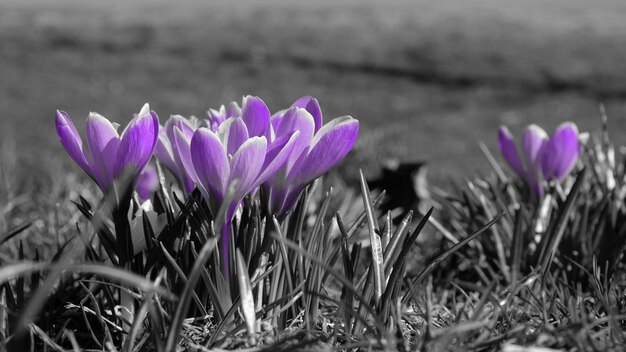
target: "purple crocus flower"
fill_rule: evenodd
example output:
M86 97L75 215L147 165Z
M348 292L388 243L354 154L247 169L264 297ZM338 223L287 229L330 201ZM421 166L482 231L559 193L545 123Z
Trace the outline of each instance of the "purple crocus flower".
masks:
M177 179L185 191L189 193L193 191L195 187L194 182L185 169L182 163L178 149L174 141L175 128L182 132L189 140L200 124L197 119L187 119L179 115L172 115L166 122L164 128L161 129L155 153L157 158Z
M207 128L198 128L191 138L176 126L174 140L184 168L209 203L215 215L222 209L225 215L222 231L222 250L226 277L228 277L228 238L232 219L238 206L246 195L253 191L272 176L280 168L286 163L293 149L300 132L293 131L271 141L270 111L260 98L248 96L243 100L241 117L231 117L226 119L215 133Z
M241 116L241 110L236 102L231 102L227 109L223 104L218 110L212 109L208 111L206 120L200 120L192 116L188 119L178 115L173 115L166 121L165 126L161 129L155 153L158 160L175 176L186 192L190 193L194 190L195 186L194 182L188 174L182 164L178 150L174 140L174 128L177 127L190 140L196 130L201 127L208 127L211 131L216 132L218 128L227 118Z
M90 176L95 180L103 192L107 192L116 180L126 168L130 166L134 167L135 177L142 172L155 150L159 128L158 114L150 110L149 105L145 104L139 113L131 120L120 136L117 131L117 124L112 124L108 119L94 112L90 113L86 122L86 135L88 148L84 148L82 140L69 116L64 111L57 111L55 123L60 141L72 159Z
M271 121L277 139L296 131L300 132L292 152L284 166L271 178L263 186L268 189L271 209L278 214L283 214L292 209L299 194L307 184L325 173L341 161L352 148L358 137L359 121L349 116L338 117L324 125L321 111L318 101L314 98L306 96L295 101L291 108L280 112L274 115Z
M222 104L219 109L210 109L207 112L207 123L208 127L211 131L216 132L218 128L227 118L234 117L241 117L241 109L237 103L233 101L226 107Z
M141 201L145 201L150 199L157 188L159 184L158 179L156 168L150 165L147 165L142 172L138 175L136 185L136 190L139 197Z
M560 182L567 176L574 166L580 154L578 130L575 124L571 122L567 122L560 125L551 137L540 127L536 125L531 125L527 127L522 137L521 150L523 158L523 163L519 155L514 139L509 130L505 127L500 128L498 137L500 149L505 159L514 171L520 175L537 195L542 196L544 192L544 182L554 178Z

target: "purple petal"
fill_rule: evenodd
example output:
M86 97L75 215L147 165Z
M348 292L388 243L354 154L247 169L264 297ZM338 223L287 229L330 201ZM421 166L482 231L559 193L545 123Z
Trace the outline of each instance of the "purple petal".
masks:
M174 127L174 139L173 148L175 148L175 152L174 156L177 167L181 175L179 179L187 192L192 192L198 179L197 175L194 168L191 156L190 145L191 139L177 127Z
M521 163L515 142L509 130L505 127L500 127L498 135L498 139L499 147L505 159L515 172L524 177L525 173L524 169Z
M539 158L548 140L548 136L544 130L540 127L535 124L528 126L524 133L522 140L522 148L526 165L528 169L533 165L537 164Z
M279 128L283 118L285 114L289 109L285 109L277 112L273 115L272 116L270 120L271 126L274 131L277 131Z
M266 182L266 186L270 188L269 196L270 202L270 209L277 214L283 214L287 211L291 210L291 204L293 203L288 200L297 198L297 193L301 191L306 185L305 183L298 183L299 181L293 179L296 172L301 169L309 153L308 146L296 161L293 167L294 172L290 175L286 174L282 168L272 177ZM292 193L296 193L295 197Z
M192 125L190 121L179 115L172 115L167 121L164 127L169 140L172 141L174 140L174 129L175 127L179 128L184 135L189 139L191 139L195 131L195 129Z
M226 118L235 117L241 117L242 115L241 109L237 103L233 101L228 106L226 110L226 114L225 116Z
M230 177L231 183L236 182L235 199L243 198L243 196L253 190L256 181L263 166L267 148L267 143L265 137L252 137L245 142L241 147L233 156L230 165Z
M173 157L177 170L177 177L187 192L192 192L195 187L194 183L195 173L192 166L189 148L190 141L195 131L194 123L191 121L179 115L173 115L168 120L165 125L166 132L171 143ZM184 136L184 138L179 138L178 144L176 141L176 130ZM188 161L189 166L183 165L183 157ZM179 150L179 144L181 147L184 150Z
M243 98L242 113L242 117L248 129L249 136L264 136L269 140L271 136L270 129L270 112L267 106L259 97L247 96Z
M230 168L228 158L225 150L218 136L207 128L202 128L197 130L191 140L190 151L194 169L197 175L199 183L215 197L217 201L221 201L227 186L230 174Z
M534 124L527 127L522 138L522 149L524 154L524 158L526 166L526 179L531 188L540 196L543 194L543 185L542 185L544 178L541 164L544 150L548 140L548 137L545 131L540 127Z
M270 207L270 211L273 213L278 214L282 213L280 211L287 195L287 190L277 184L266 187L266 191L269 191Z
M121 141L117 153L117 159L114 171L116 176L120 174L127 166L131 165L137 169L139 173L148 162L152 156L156 147L159 130L159 125L158 116L152 110L145 114L147 103L142 110L143 114L140 114L132 120L121 135Z
M297 170L294 165L293 178L296 184L304 184L322 175L344 158L352 148L357 139L359 126L359 121L348 116L344 116L335 119L324 125L314 137L312 143L311 149L305 160Z
M189 193L193 192L196 186L194 182L191 177L186 174L185 173L182 177L182 181L181 181L186 192ZM199 188L202 190L202 187Z
M172 145L173 141L168 138L166 133L162 128L159 132L159 136L155 150L155 155L159 162L163 164L167 169L177 177L179 176L178 168L174 159L173 154Z
M114 166L116 162L118 148L120 141L116 128L108 119L96 113L89 113L86 123L86 135L92 160L92 168L95 177L103 190L107 190L117 175L114 172Z
M294 150L300 135L300 131L296 131L288 135L284 135L280 136L268 146L261 172L255 183L255 188L269 179L281 168L286 164L290 157L290 156L294 154Z
M304 96L295 101L292 105L292 107L299 107L304 109L308 111L312 116L314 120L315 126L315 132L319 131L322 125L322 115L321 108L317 100L310 96Z
M242 118L237 117L233 118L230 118L223 122L218 129L218 134L226 147L227 155L234 155L244 142L248 140L249 137L247 128Z
M289 157L286 171L289 173L295 162L303 151L305 149L311 145L314 133L315 126L313 116L305 110L301 108L292 108L286 111L278 128L275 132L277 136L289 135L296 131L300 131L299 136Z
M305 185L300 185L292 189L287 193L285 195L283 201L279 210L278 211L279 214L282 214L292 210L301 192L305 187Z
M543 159L543 171L545 176L548 180L554 176L560 181L569 173L574 166L579 156L580 150L578 135L578 130L575 124L567 122L560 125L550 139L545 148Z
M308 158L310 150L310 147L307 147L296 160L292 168L292 170L289 174L278 172L277 175L286 177L283 179L273 180L274 183L280 185L284 188L288 186L290 187L296 184L306 183L310 180L306 179L296 179L301 176L300 171L304 165L309 159Z
M213 132L217 131L218 127L223 123L226 118L226 114L224 106L222 105L219 110L211 109L207 112L207 117L208 121L207 125Z
M207 115L210 120L215 119L224 118L226 114L226 111L224 105L221 105L219 109L215 109L211 108L207 111Z
M69 116L63 111L57 110L55 121L57 133L62 144L72 159L88 174L92 177L95 177L84 152L82 140Z
M149 165L138 175L137 181L136 190L141 200L147 200L151 198L153 193L157 189L158 185L158 177L156 169Z

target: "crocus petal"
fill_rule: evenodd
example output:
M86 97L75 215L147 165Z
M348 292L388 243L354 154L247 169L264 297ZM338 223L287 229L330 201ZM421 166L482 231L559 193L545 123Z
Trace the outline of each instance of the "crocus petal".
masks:
M195 175L195 172L184 165L183 164L182 157L189 159L189 165L191 165L189 147L190 141L195 131L194 122L187 119L179 115L171 115L166 124L165 129L171 144L174 161L177 169L178 178L187 192L192 192L195 187L192 174ZM176 143L176 129L185 137L179 140L180 143ZM182 145L183 150L179 150L179 144ZM197 124L197 118L195 122Z
M279 211L278 209L278 213L283 213L291 209L294 207L300 193L303 189L304 189L305 185L299 185L294 188L290 189L284 196Z
M236 198L243 198L244 195L252 190L255 183L263 166L267 148L267 142L265 137L254 137L247 140L233 156L230 165L230 177L231 183L237 181L235 195Z
M208 129L204 128L200 128L195 133L191 141L190 147L191 159L200 184L214 196L217 197L216 201L221 201L227 186L230 174L230 167L226 151L217 135Z
M544 150L548 140L548 137L545 131L540 127L534 124L527 127L522 138L522 150L523 150L526 167L526 180L532 189L539 195L543 195L543 183L544 177L541 164Z
M321 108L317 100L310 96L304 96L295 101L292 105L292 107L299 107L304 109L309 112L312 116L314 120L315 126L315 132L319 131L322 125L322 115Z
M241 115L248 129L249 136L264 136L269 140L271 136L270 133L270 112L267 106L260 98L251 96L246 96L243 100L242 110Z
M234 118L230 118L225 121L219 126L218 130L218 134L223 142L223 145L226 146L226 150L228 155L234 155L244 142L248 140L249 136L247 127L242 118L236 117Z
M514 171L523 177L525 176L525 172L520 160L516 145L513 137L508 128L503 126L499 130L498 139L499 147L501 151L503 156L508 163Z
M221 105L219 109L215 109L211 108L207 111L207 114L209 119L214 119L223 117L226 113L224 105Z
M531 166L536 164L546 143L548 140L548 136L544 130L538 126L533 124L527 127L524 133L522 140L522 148L527 168Z
M62 144L72 159L88 174L92 177L95 177L83 150L83 145L82 140L69 116L63 111L57 110L55 122L57 133Z
M345 157L352 148L357 138L359 126L359 121L348 116L344 116L335 119L322 127L313 139L311 149L305 160L297 170L295 166L292 173L295 173L293 178L297 184L306 183L320 176L334 166Z
M271 186L270 195L270 209L278 214L281 214L291 209L293 202L288 202L289 199L294 198L292 193L296 193L295 196L297 199L297 195L306 185L307 180L301 183L297 180L294 180L294 176L299 176L296 174L286 175L283 168L281 169L265 184ZM299 170L307 158L308 152L308 147L301 155L294 165L294 170Z
M181 174L181 180L187 192L192 192L195 187L195 183L198 183L198 178L192 160L190 147L191 139L177 127L174 127L174 142L173 144L176 149L176 154L175 156L176 162ZM205 188L201 187L201 191Z
M283 135L278 138L268 146L265 158L261 172L254 184L254 188L265 182L269 179L281 168L286 164L290 157L290 156L294 154L294 149L300 136L300 131L295 131L288 135Z
M293 166L293 165L305 148L309 147L311 145L315 127L314 117L307 111L301 108L292 108L286 111L276 132L277 136L287 135L296 131L300 132L297 140L287 162L286 169L288 174Z
M542 162L544 175L547 179L555 177L560 181L569 173L574 166L579 156L580 150L578 135L578 130L576 125L570 122L566 122L559 126L547 144Z
M226 112L224 106L222 105L219 110L211 109L207 112L207 120L205 124L206 126L214 132L216 132L219 126L223 123L226 118Z
M228 106L226 110L226 114L225 116L226 118L233 117L241 117L242 113L241 114L241 109L237 103L233 101Z
M270 207L271 212L278 214L281 214L283 204L285 199L287 195L287 190L286 190L278 185L273 185L272 187L267 189L269 191Z
M273 130L276 131L279 129L280 125L285 114L289 109L285 109L277 112L273 115L271 116L270 123L271 125Z
M180 129L187 138L191 139L195 131L195 129L190 121L182 116L178 115L171 115L164 127L168 137L171 142L174 138L174 128L177 127Z
M150 107L148 103L145 103L140 110L140 113L139 111L138 116L142 116L146 115L150 113Z
M92 160L92 169L101 188L106 191L117 175L114 171L114 166L116 161L118 148L120 142L116 127L106 118L96 113L89 113L86 123L86 135Z
M131 165L136 168L139 173L150 159L156 147L159 129L159 125L158 116L153 111L149 111L149 107L145 106L142 109L143 114L139 114L131 121L122 134L120 144L117 153L117 158L114 170L115 176L119 175L127 166ZM150 112L145 113L146 109Z
M137 181L136 190L141 200L146 200L151 198L153 193L157 189L158 185L158 177L157 172L155 168L151 166L147 166L138 176Z
M178 168L174 159L172 148L172 143L168 137L164 130L160 129L159 136L155 150L155 155L158 160L171 172L177 177L179 176Z

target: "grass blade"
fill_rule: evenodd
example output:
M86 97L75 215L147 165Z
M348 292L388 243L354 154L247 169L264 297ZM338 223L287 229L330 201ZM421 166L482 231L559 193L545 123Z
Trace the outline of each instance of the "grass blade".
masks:
M242 307L242 311L249 337L249 341L251 345L256 345L256 320L254 299L247 267L243 255L239 249L236 250L237 254L236 258L237 266L237 277L238 281Z
M413 211L409 211L409 213L405 216L400 224L397 229L395 233L391 238L389 244L385 249L384 256L384 261L385 275L388 275L391 265L395 260L400 252L398 250L398 246L401 242L405 235L412 220Z
M369 189L368 185L362 170L360 170L360 181L364 205L366 209L371 245L371 249L373 264L374 285L376 302L378 303L383 294L384 278L384 266L383 251L380 237L378 231L378 225L372 205Z
M0 236L0 245L1 245L22 232L32 225L32 221L25 221L19 225L14 227L8 231L4 234Z

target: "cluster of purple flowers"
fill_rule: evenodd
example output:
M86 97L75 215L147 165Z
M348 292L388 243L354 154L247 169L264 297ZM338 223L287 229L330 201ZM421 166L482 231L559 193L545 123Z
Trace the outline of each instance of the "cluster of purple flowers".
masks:
M57 111L56 126L60 141L73 159L105 192L109 191L115 180L128 165L134 167L136 188L141 198L148 198L157 183L155 170L147 164L153 155L175 176L185 191L190 192L197 187L213 208L226 203L231 214L244 197L262 187L268 192L272 212L283 214L292 208L299 193L308 183L322 175L343 159L355 144L359 127L358 121L349 116L339 117L323 126L320 106L314 97L301 97L289 108L273 114L259 97L245 96L240 107L235 101L217 110L211 109L204 120L173 115L161 127L156 113L146 104L119 136L116 125L97 113L89 113L86 124L87 149L83 146L83 142L69 116L64 111Z
M215 214L224 214L224 218L216 219L222 226L222 241L226 272L228 265L228 238L230 223L237 209L247 195L254 195L261 187L267 196L267 207L273 214L281 216L292 210L301 191L313 180L324 174L343 159L353 147L358 135L359 122L350 116L338 117L324 125L320 107L316 99L308 96L298 99L288 108L272 114L264 102L259 97L245 96L240 106L235 102L208 111L206 119L186 118L179 115L171 116L162 128L156 113L146 104L119 135L118 126L97 113L90 113L86 122L86 147L68 115L62 111L56 111L56 129L61 142L72 159L96 182L103 192L116 192L116 181L123 173L132 175L134 188L141 199L149 199L158 184L157 172L149 163L153 155L163 164L178 181L182 189L189 193L197 187ZM539 126L529 125L524 133L521 142L521 157L512 135L506 127L500 128L498 139L501 152L513 170L521 176L536 195L543 196L546 184L553 180L562 181L576 164L580 154L579 135L575 124L568 122L559 126L551 138Z
M325 173L343 159L352 148L357 139L359 122L350 116L338 117L323 126L321 109L316 99L308 96L299 99L289 108L273 114L259 97L245 96L240 107L235 101L217 110L210 110L206 119L186 118L176 115L169 118L163 127L159 126L158 115L146 104L119 136L116 125L97 113L90 113L86 123L87 148L83 147L83 142L69 116L64 111L57 111L56 126L59 138L69 155L96 182L103 192L109 192L122 172L134 172L134 186L141 198L148 199L158 183L155 169L147 165L153 155L173 174L186 192L191 192L197 187L216 215L220 210L225 211L226 228L246 195L256 193L261 186L268 195L270 209L274 214L283 215L292 209L299 194L308 183Z

